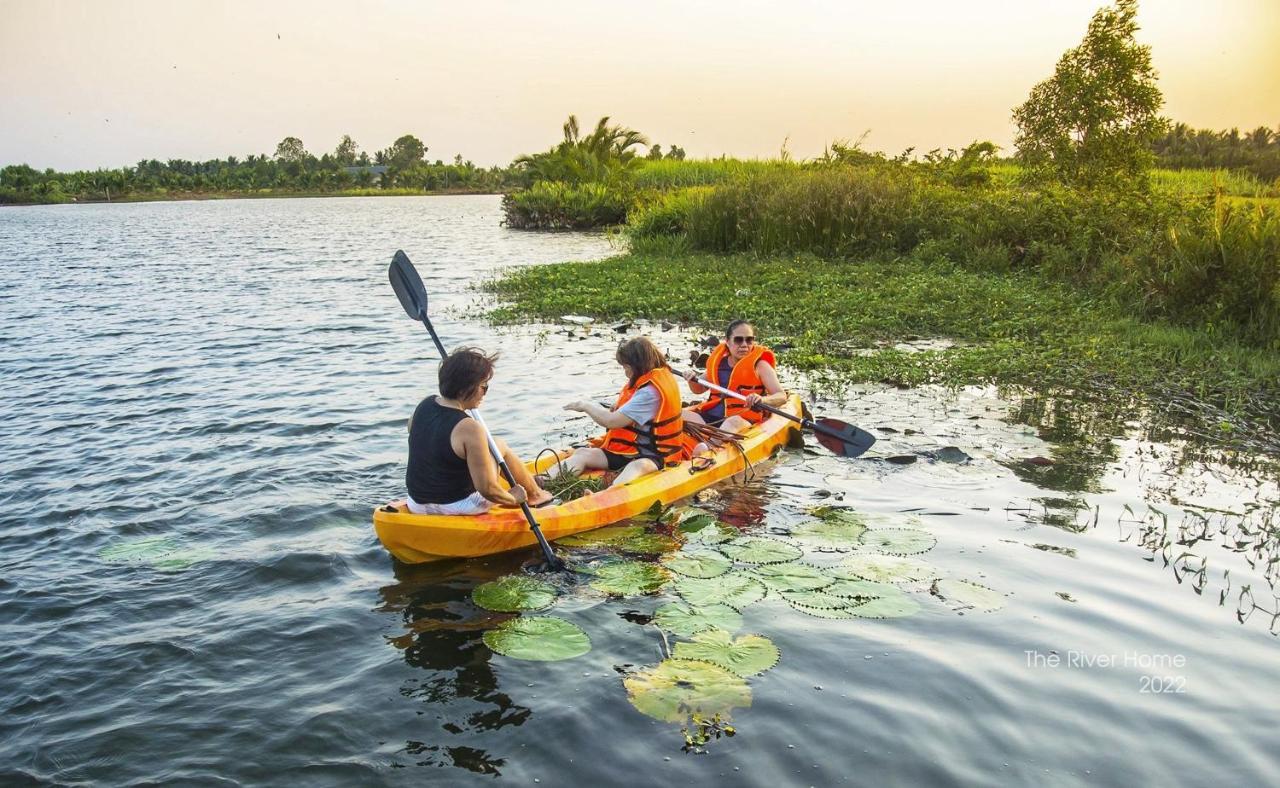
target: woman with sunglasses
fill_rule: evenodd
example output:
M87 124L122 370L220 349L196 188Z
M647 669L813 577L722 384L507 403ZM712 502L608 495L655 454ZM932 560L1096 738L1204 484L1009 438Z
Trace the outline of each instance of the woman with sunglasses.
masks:
M533 507L552 501L552 496L535 482L521 460L500 440L495 441L517 483L508 489L500 480L498 468L491 454L483 427L465 411L479 407L489 389L496 357L473 348L460 348L443 361L438 371L439 395L428 396L418 405L409 423L409 456L406 480L408 509L415 514L459 515L482 514L495 505L516 506L526 501Z
M777 378L773 351L756 343L755 328L746 320L736 320L727 327L724 341L710 353L704 370L689 370L686 375L690 390L696 395L710 391L696 381L699 376L746 397L747 402L727 397L713 391L706 401L683 411L684 418L694 422L708 424L729 432L742 433L750 426L763 420L766 414L753 408L760 403L776 407L785 403L788 396Z
M565 409L585 413L598 424L608 430L600 445L577 450L563 463L557 465L555 473L571 470L578 473L590 468L619 472L612 485L624 484L636 478L688 458L688 449L683 432L682 404L677 378L672 373L661 351L646 337L637 337L620 343L615 357L627 379L612 409L587 401L577 401L566 405Z

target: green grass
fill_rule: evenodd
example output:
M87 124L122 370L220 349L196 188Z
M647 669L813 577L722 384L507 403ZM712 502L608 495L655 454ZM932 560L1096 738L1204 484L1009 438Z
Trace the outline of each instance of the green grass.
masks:
M767 343L786 346L783 362L834 382L885 381L909 385L1013 384L1039 390L1067 388L1109 396L1152 398L1188 395L1249 420L1280 423L1280 357L1199 331L1135 319L1131 313L1074 287L1025 272L983 273L938 259L881 259L829 262L810 255L676 254L633 254L594 263L572 263L517 269L487 286L507 304L491 314L496 321L551 320L569 312L606 319L633 318L671 320L715 331L734 318L751 318ZM898 351L887 344L910 337L941 337L956 341L951 348L921 352Z

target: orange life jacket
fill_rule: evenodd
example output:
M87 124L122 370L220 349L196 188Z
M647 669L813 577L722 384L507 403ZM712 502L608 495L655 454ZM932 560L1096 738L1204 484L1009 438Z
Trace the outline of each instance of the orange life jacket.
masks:
M658 367L623 387L613 408L615 412L627 402L645 385L653 385L660 397L659 409L651 422L631 428L625 427L610 429L605 435L602 448L607 451L626 456L638 456L644 447L644 455L651 456L656 452L666 465L674 464L687 458L688 448L683 437L682 405L679 388L675 377L667 367Z
M726 388L744 396L754 393L763 396L768 394L756 370L757 363L764 359L771 367L777 365L772 351L761 345L755 345L747 355L733 366ZM707 400L695 408L700 413L712 409L723 400L725 419L737 415L751 423L760 423L768 413L751 409L743 402L712 391ZM718 370L722 360L729 352L728 346L723 342L712 351L707 361L705 379L719 385Z

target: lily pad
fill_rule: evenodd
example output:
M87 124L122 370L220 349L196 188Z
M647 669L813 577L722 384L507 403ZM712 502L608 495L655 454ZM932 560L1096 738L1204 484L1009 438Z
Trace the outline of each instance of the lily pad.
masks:
M663 559L663 565L669 570L688 577L697 578L713 578L727 573L732 567L732 561L719 552L711 550L680 552Z
M929 533L923 530L906 528L885 528L881 529L870 529L862 535L862 543L886 554L902 556L924 553L936 546L936 539Z
M102 560L113 563L124 563L147 562L158 559L174 551L177 547L176 543L164 536L152 536L132 539L110 545L99 552L99 556Z
M510 575L477 586L472 592L472 600L478 606L487 610L501 612L531 611L544 609L552 605L556 597L556 589L547 583L525 575Z
M678 642L674 648L674 657L679 659L700 660L710 662L726 669L738 676L747 677L761 673L777 664L780 657L779 649L767 638L752 634L743 635L735 639L731 633L717 629L703 631L693 636L692 642Z
M740 628L742 624L741 614L735 609L727 605L717 604L694 606L677 603L668 603L658 608L652 621L661 628L680 636L690 636L708 629L724 629L732 632Z
M766 565L794 561L803 555L803 551L794 545L775 539L760 537L744 537L722 545L720 549L733 560L745 563Z
M692 605L701 605L724 604L740 610L766 597L767 589L761 581L742 572L735 571L712 579L681 577L675 579L674 588L686 602Z
M867 599L897 595L902 593L900 589L894 585L870 581L839 579L829 586L823 589L823 593L845 598Z
M885 583L907 583L934 579L940 576L940 572L930 564L920 559L872 553L861 553L847 558L838 566L828 570L832 575L845 579L857 579Z
M648 562L620 560L608 562L585 569L589 573L595 575L595 579L590 582L591 587L611 596L623 597L657 593L670 578L669 573L662 567Z
M855 616L865 618L893 618L904 617L912 615L920 610L920 604L902 592L893 595L875 598L847 609Z
M829 594L824 591L784 591L779 594L791 605L802 608L821 608L830 609L851 607L861 603L857 599Z
M697 508L690 508L681 514L677 522L677 530L685 534L692 534L711 526L717 521L714 515Z
M837 548L851 548L860 544L860 537L868 529L862 517L849 509L829 509L818 520L806 523L794 530L792 534L795 538L822 546Z
M715 521L695 531L685 533L686 545L719 545L740 537L741 532L729 525L719 521Z
M724 668L706 661L682 659L668 659L653 667L641 670L623 680L630 702L641 712L660 721L671 722L683 722L694 714L704 715L727 714L731 709L751 706L751 691L745 680Z
M853 612L857 605L848 605L840 607L815 607L805 606L792 603L793 609L811 616L828 619L852 619L860 617Z
M771 589L781 592L786 591L808 591L821 589L834 583L835 579L814 566L796 563L763 565L755 568L752 573Z
M972 581L953 579L942 579L934 583L932 593L944 600L954 610L966 610L970 609L986 612L991 612L1002 608L1006 602L1005 596L997 591Z
M573 547L593 547L613 545L628 538L636 536L645 532L645 527L640 525L614 525L574 534L556 539L557 544Z
M588 653L592 647L589 638L581 628L571 622L555 617L536 616L513 618L495 629L484 632L483 639L486 645L495 652L512 658L535 661L557 661L569 659Z

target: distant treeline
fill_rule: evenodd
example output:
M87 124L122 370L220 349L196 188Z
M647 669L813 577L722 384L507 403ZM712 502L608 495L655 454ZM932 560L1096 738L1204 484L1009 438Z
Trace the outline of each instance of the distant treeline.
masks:
M1265 182L1270 182L1280 178L1280 126L1274 131L1264 126L1243 134L1236 127L1226 131L1194 129L1183 123L1177 123L1154 142L1153 148L1158 166L1173 169L1223 169L1245 171Z

